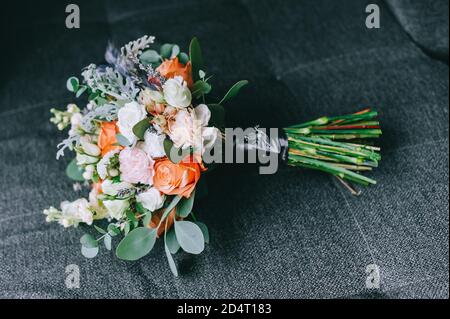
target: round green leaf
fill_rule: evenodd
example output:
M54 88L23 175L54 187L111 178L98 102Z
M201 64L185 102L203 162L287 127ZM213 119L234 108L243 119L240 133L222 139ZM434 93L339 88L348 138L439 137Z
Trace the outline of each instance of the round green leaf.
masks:
M140 61L144 64L151 65L152 63L156 63L160 61L161 58L158 52L154 50L148 50L144 52L143 52L140 57Z
M189 62L189 57L186 53L182 52L181 52L178 57L179 58L179 62L185 65Z
M121 232L119 228L115 225L113 224L109 224L107 228L108 234L113 237L119 235Z
M188 217L192 210L195 196L195 190L188 199L183 197L180 201L177 206L176 212L177 216L184 218Z
M88 248L84 246L81 246L81 252L83 256L90 259L96 257L99 251L99 247Z
M165 245L165 249L166 257L167 257L170 269L175 277L178 277L178 271L175 263L167 245Z
M71 92L77 92L79 85L79 81L77 77L71 77L67 80L66 85L67 89Z
M150 126L151 126L150 121L148 118L145 119L137 123L132 129L134 134L141 140L145 139L144 138L145 133Z
M191 222L187 221L175 221L175 231L177 240L183 250L189 253L194 254L200 254L204 249L204 239L203 234L199 226Z
M140 227L135 229L128 233L119 244L116 249L116 254L119 259L130 261L134 261L139 259L147 255L152 249L156 241L157 232L156 229L151 229L143 227Z
M165 43L167 44L163 44L160 49L160 53L161 57L165 59L169 59L172 53L172 50L174 46L173 44L169 44Z
M166 240L166 244L171 254L176 254L180 248L180 246L176 238L175 232L172 228L172 230L168 231L165 240Z
M247 80L243 80L238 82L234 85L231 88L224 97L219 103L221 105L225 103L231 99L238 95L239 91L246 85L248 84L248 82Z
M180 49L178 45L175 45L172 47L171 54L170 58L172 59L178 56L180 52Z
M111 250L112 246L112 237L108 234L106 234L104 238L104 244L107 250Z
M80 182L84 181L83 174L84 170L76 164L76 159L73 159L68 165L66 168L66 175L71 179L75 181L79 181Z
M91 248L98 247L98 243L97 241L92 235L88 234L84 234L80 239L80 243L83 244L81 245L87 248Z
M131 143L126 137L119 133L120 134L116 134L116 138L118 143L122 146L126 147L131 145Z
M202 80L198 80L194 85L193 89L193 93L194 97L199 98L204 95L208 94L211 92L212 88L210 84Z
M196 225L199 226L203 234L205 243L209 244L208 243L210 242L209 231L207 227L204 223L200 222L195 222Z

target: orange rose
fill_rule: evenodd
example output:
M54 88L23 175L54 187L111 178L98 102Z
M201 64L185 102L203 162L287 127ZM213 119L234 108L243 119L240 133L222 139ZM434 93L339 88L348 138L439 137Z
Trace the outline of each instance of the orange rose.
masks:
M101 124L99 137L98 140L98 146L101 150L101 155L103 156L107 153L113 150L117 149L121 149L123 147L113 144L117 144L116 134L120 132L116 124L116 122L102 122Z
M183 77L184 81L186 81L189 87L193 86L192 72L192 68L190 60L185 66L179 62L178 58L176 57L170 60L166 60L155 70L163 76L167 78L174 78L175 76L179 76Z
M154 186L161 192L168 195L180 195L188 199L194 190L197 183L200 178L201 171L205 168L193 160L193 157L189 157L178 164L173 163L167 158L156 162L154 167L155 173L153 180Z

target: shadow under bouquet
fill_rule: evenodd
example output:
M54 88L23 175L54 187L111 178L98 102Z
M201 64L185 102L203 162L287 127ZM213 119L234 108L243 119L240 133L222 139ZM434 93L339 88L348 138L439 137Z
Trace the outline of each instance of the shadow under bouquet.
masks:
M89 259L98 255L100 243L111 251L114 236L122 238L114 250L118 258L129 261L137 260L147 255L153 248L157 239L162 237L169 266L174 275L179 275L172 255L181 250L191 254L200 254L210 239L207 226L199 221L192 210L196 191L203 174L212 169L224 156L217 148L225 144L225 151L242 151L246 158L250 158L253 151L269 158L273 155L284 164L324 171L336 176L347 188L356 193L350 183L368 185L376 182L360 173L378 167L380 149L357 141L380 136L381 132L376 112L369 109L353 114L319 119L268 133L258 127L243 131L241 137L225 128L225 104L238 94L248 81L238 81L221 100L211 103L207 102L207 96L211 91L210 77L205 70L200 46L196 37L191 41L188 53L182 52L179 46L174 44L155 45L155 37L145 36L127 44L119 50L110 44L105 55L106 62L100 65L91 64L81 71L82 80L72 76L67 82L67 88L79 98L87 96L87 105L82 109L70 103L64 111L53 109L51 121L61 130L69 128L68 138L58 145L57 159L64 155L65 150L75 151L76 157L67 165L66 173L80 188L81 182L90 188L89 198L83 198L70 202L62 202L59 209L51 207L43 211L48 222L57 222L65 227L76 227L80 224L92 225L92 232L83 235L80 240L82 254Z

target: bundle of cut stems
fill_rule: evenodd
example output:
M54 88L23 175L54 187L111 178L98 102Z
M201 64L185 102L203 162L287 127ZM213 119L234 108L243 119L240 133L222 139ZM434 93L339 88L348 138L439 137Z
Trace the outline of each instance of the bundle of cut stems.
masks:
M322 117L316 120L293 126L284 129L288 137L289 143L289 155L288 164L293 166L302 167L324 171L343 179L363 185L376 184L376 181L360 174L364 171L370 171L377 166L381 159L380 148L354 142L350 140L357 140L377 138L382 134L380 124L376 119L378 113L370 108L357 113L343 116L329 117Z

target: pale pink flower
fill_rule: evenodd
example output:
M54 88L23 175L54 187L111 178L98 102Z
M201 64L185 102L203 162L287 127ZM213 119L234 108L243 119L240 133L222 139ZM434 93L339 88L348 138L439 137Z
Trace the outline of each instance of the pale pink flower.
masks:
M133 184L137 184L139 183L149 185L153 185L154 165L154 161L142 150L138 148L134 147L135 148L126 148L120 152L119 157L121 176L121 180Z

